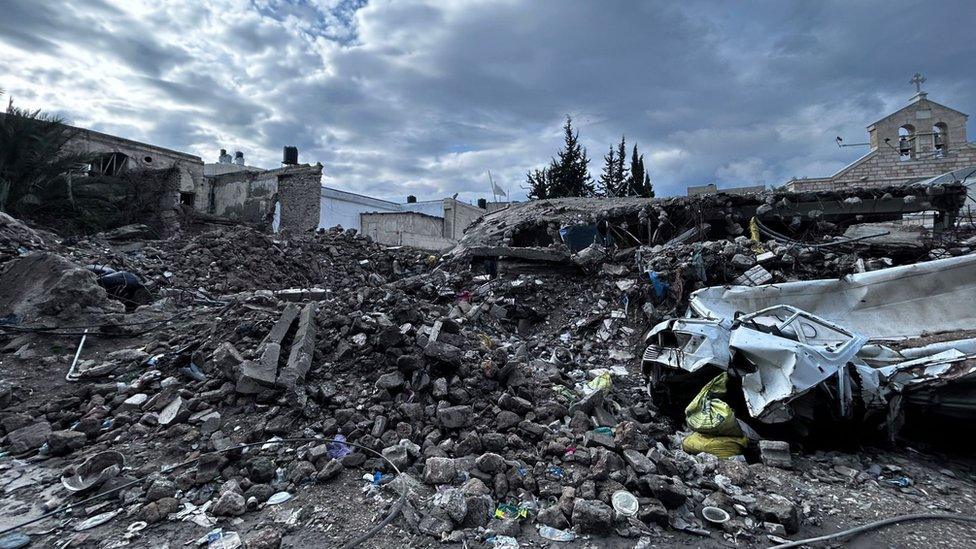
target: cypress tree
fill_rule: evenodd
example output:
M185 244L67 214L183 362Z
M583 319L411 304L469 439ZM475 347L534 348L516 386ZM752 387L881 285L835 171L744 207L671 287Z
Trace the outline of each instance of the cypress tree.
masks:
M599 182L599 191L604 196L617 196L620 190L615 177L618 162L615 149L612 145L608 152L604 157L604 165Z

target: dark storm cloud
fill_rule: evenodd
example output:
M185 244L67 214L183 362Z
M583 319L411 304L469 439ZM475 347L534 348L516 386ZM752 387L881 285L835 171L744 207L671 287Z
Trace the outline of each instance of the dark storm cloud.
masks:
M115 8L98 0L87 0L83 3L77 4L68 2L63 5L53 2L39 2L28 0L5 0L0 7L4 15L0 19L0 40L30 52L56 54L60 49L80 47L115 58L143 74L158 75L175 65L189 59L186 53L177 45L161 44L154 39L151 26L126 18Z
M129 10L109 2L8 2L0 24L0 45L21 53L19 60L0 59L0 72L18 74L33 66L31 55L54 58L72 51L91 54L91 67L82 59L65 66L49 61L40 73L46 87L57 86L64 100L52 108L71 114L73 108L95 121L131 95L164 99L165 104L130 104L122 128L141 117L140 136L210 157L219 146L245 149L251 163L276 165L283 143L300 146L302 161L325 163L326 184L388 197L417 196L434 198L459 192L469 200L485 194L487 168L502 186L518 191L527 169L544 164L559 146L564 115L572 113L591 156L594 176L607 147L622 135L642 146L660 193L680 193L690 184L779 184L794 176L825 176L867 151L836 148L833 137L862 142L866 125L906 102L913 92L907 81L916 70L926 74L931 98L967 112L976 107L976 44L953 29L976 14L973 3L957 1L924 8L906 1L825 2L581 1L430 2L335 0L213 0L141 4ZM130 73L91 90L102 58L112 58ZM52 94L24 85L23 96L52 100Z

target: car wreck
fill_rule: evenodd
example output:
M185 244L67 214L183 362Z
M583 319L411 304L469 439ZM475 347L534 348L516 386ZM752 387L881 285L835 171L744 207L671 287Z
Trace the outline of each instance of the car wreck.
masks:
M693 293L686 317L664 320L646 333L642 367L651 394L672 392L679 387L697 387L718 372L727 372L732 386L739 388L743 414L761 431L764 425L791 424L796 435L807 435L809 426L827 419L852 423L870 431L883 424L892 440L905 421L904 410L921 408L946 418L969 419L976 417L976 338L961 337L971 325L967 305L976 295L973 255L855 274L841 279L808 281L747 287L711 287ZM919 346L913 343L938 332L944 340ZM779 304L742 312L775 301ZM798 305L810 307L817 313L802 309ZM827 319L846 319L846 324Z

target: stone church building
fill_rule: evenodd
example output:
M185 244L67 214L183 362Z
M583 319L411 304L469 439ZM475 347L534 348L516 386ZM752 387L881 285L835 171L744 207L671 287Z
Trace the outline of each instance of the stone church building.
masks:
M915 182L967 167L976 166L976 144L968 143L966 128L968 115L930 100L919 86L925 80L916 74L917 92L908 105L868 126L870 151L830 177L794 179L785 184L784 188L793 191L823 191L855 186L888 186Z

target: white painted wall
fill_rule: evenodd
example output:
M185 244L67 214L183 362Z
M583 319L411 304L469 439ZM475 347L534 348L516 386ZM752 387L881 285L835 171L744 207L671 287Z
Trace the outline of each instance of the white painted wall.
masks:
M377 199L357 194L326 187L322 187L321 194L321 203L319 228L327 229L340 225L345 229L353 228L362 232L360 214L372 212L401 212L401 205L393 202Z

